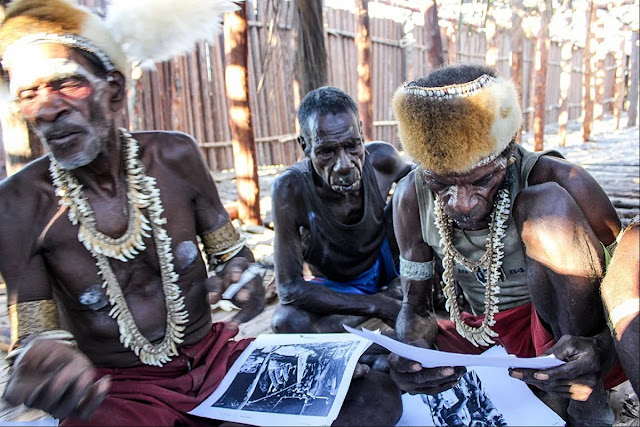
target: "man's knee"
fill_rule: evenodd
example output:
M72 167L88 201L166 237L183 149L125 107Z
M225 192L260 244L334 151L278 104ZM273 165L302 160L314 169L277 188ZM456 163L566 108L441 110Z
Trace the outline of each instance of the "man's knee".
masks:
M402 399L400 390L387 374L371 370L367 375L352 382L339 416L333 425L395 425L402 415Z
M584 227L588 225L584 220L584 216L571 196L563 187L553 182L549 182L525 188L516 198L513 209L514 218L521 237L528 250L532 248L544 248L549 251L555 252L556 247L572 240L575 236L575 230L577 226Z
M531 259L554 269L556 273L583 276L588 272L595 271L592 275L598 275L601 255L602 250L594 233L576 202L566 190L556 183L551 182L529 187L521 192L516 199L513 212L520 236L525 247L527 256Z
M271 326L275 333L290 333L313 332L309 329L310 325L309 313L305 311L288 305L278 304L272 317Z
M565 217L572 214L574 207L577 207L576 203L566 189L554 182L547 182L523 189L516 197L513 208L513 214L517 225L521 229L523 224L528 220L534 221L543 218L556 217L560 216Z

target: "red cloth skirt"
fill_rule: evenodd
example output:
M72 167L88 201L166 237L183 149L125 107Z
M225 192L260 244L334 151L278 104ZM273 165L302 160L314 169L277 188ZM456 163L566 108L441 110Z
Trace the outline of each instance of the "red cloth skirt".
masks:
M494 317L496 322L492 329L500 335L494 339L496 343L502 345L509 354L514 354L519 357L535 357L543 354L556 343L553 336L542 323L532 303L528 303L508 310L498 312ZM455 327L449 319L438 321L438 334L435 340L436 347L442 351L470 354L480 354L490 347L475 347L465 338L458 334ZM604 376L604 384L607 389L626 381L626 377L619 362L613 369ZM476 316L463 311L461 315L464 322L468 325L474 327L480 327L485 316Z
M60 425L99 425L103 426L142 425L167 426L180 425L216 425L220 422L187 414L210 395L214 391L237 358L248 345L252 339L236 341L230 339L238 333L237 329L226 329L224 323L216 323L208 334L197 344L179 349L179 354L162 367L144 366L120 369L96 368L96 378L111 375L111 389L104 401L88 422L68 418Z

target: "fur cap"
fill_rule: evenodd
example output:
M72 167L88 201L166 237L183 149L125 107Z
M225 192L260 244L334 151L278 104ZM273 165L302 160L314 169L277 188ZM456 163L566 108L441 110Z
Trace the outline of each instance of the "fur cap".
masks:
M395 92L392 102L394 113L398 121L399 138L405 150L418 163L425 168L438 174L465 173L491 160L504 150L520 129L522 117L517 94L512 82L499 79L486 74L471 82L441 87L420 87L413 83L405 84Z

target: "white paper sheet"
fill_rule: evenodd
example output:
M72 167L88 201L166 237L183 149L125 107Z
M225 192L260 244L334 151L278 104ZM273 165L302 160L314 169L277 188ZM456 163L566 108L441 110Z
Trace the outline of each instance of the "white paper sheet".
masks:
M519 426L563 426L565 421L536 397L525 383L509 376L506 368L484 367L472 367L468 371L457 390L452 389L434 396L403 394L403 414L397 426L437 426L452 422L453 418L457 416L457 421L466 426L498 425ZM485 352L482 356L491 357L507 356L505 350L499 346L494 346ZM477 411L476 402L481 402L482 411ZM480 392L471 390L476 387ZM464 404L458 404L462 399Z
M0 425L5 426L59 426L59 420L51 417L32 421L8 421L0 420Z
M390 351L404 358L418 362L424 367L429 368L444 366L482 366L491 367L544 369L559 366L566 362L556 359L553 355L531 358L519 358L513 355L503 354L505 355L473 355L445 352L417 347L402 343L379 333L375 333L366 329L358 330L345 325L345 329L349 332L372 341L384 347Z
M351 334L269 334L260 336L248 346L232 367L214 393L190 413L198 416L259 426L305 426L330 425L337 417L347 392L358 359L370 344L367 340Z

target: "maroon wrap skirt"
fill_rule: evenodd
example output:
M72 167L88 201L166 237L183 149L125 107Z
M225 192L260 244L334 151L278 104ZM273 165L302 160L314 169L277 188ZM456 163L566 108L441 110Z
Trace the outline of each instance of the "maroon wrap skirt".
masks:
M556 343L553 336L541 322L531 302L523 305L497 313L494 317L496 322L492 329L500 335L494 339L496 343L502 345L509 354L513 354L519 357L535 357L543 354ZM475 347L465 338L458 334L455 327L449 319L438 321L438 333L435 342L439 350L449 352L471 354L479 354L485 351L489 347ZM626 377L619 362L613 369L604 376L604 384L607 389L626 381ZM462 311L461 315L464 322L473 327L480 327L485 315L477 316Z
M111 389L104 401L88 422L83 422L70 418L66 419L61 425L99 425L103 426L142 425L167 426L178 425L215 425L219 422L186 414L210 395L214 391L234 362L251 341L251 339L236 341L230 339L237 334L238 329L226 329L224 323L216 323L208 334L199 343L179 349L179 354L162 367L146 366L119 369L96 368L97 379L107 375L111 375Z

